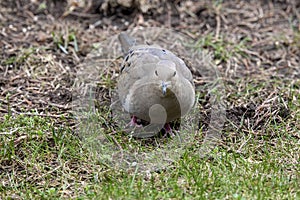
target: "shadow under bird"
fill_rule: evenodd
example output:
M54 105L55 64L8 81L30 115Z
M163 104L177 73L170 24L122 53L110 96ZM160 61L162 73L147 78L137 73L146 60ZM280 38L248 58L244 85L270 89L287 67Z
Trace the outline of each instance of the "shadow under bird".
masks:
M189 112L194 105L195 97L195 88L191 72L185 64L184 61L171 52L158 46L146 45L136 45L134 39L123 32L118 36L125 56L124 60L121 66L121 72L118 81L118 95L123 108L132 116L130 124L132 126L137 126L137 119L141 119L150 123L151 124L162 124L167 133L173 135L169 122L173 121L183 116Z

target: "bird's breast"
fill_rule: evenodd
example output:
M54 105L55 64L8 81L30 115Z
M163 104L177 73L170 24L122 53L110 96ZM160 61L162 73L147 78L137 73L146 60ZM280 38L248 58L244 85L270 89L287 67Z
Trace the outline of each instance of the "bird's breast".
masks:
M180 104L175 94L171 90L165 95L163 95L161 90L159 86L150 84L148 85L140 86L131 91L127 96L125 100L124 107L128 112L146 121L150 121L149 112L152 106L156 105L160 105L164 108L167 115L167 122L171 121L181 116L181 111Z

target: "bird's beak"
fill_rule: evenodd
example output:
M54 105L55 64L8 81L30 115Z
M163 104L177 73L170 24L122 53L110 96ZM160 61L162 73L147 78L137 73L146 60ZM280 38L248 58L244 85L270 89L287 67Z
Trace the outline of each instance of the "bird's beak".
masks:
M166 95L167 89L167 83L163 82L162 83L162 91L163 95Z

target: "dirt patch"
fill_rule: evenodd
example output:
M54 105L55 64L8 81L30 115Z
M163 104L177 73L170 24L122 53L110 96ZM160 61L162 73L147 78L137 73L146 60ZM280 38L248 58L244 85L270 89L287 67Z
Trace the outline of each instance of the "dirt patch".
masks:
M299 1L226 1L222 3L207 1L157 1L153 4L148 3L142 4L140 0L128 5L125 0L118 2L114 1L86 1L82 4L71 1L19 1L12 2L6 1L1 2L1 23L0 44L2 50L0 72L0 114L1 118L10 111L16 114L34 110L41 114L56 116L61 114L69 115L72 108L71 101L73 92L72 88L79 63L83 61L94 45L108 36L136 26L142 26L147 27L156 26L172 28L198 40L201 49L212 52L213 58L227 85L226 93L237 94L240 86L230 87L231 83L236 84L236 80L244 80L250 82L251 78L264 77L264 80L279 79L289 82L299 79L300 46ZM236 96L232 98L228 96L226 100L228 105L227 119L235 123L241 123L242 119L249 119L255 128L262 127L263 121L259 119L264 115L268 120L274 110L270 109L265 111L264 103L271 97L274 89L270 84L265 86L263 94L251 94L246 98ZM98 90L100 106L109 102L109 89L100 86ZM289 109L280 105L273 105L278 117L283 118L288 117ZM208 101L200 100L205 121L209 121L210 108ZM202 79L201 75L195 72L193 77ZM280 88L276 88L277 94L281 93ZM207 83L203 81L196 84L202 85Z

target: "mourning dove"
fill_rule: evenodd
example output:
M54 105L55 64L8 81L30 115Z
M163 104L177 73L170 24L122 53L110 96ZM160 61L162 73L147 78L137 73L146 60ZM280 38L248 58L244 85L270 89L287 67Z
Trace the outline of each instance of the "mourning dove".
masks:
M194 104L195 98L195 87L193 81L192 74L183 61L173 53L165 49L156 46L148 45L135 45L135 40L127 35L126 33L120 33L119 38L122 48L126 55L121 66L121 73L117 84L119 98L123 108L132 115L131 123L136 124L136 118L141 119L150 123L161 124L165 124L165 128L167 132L172 131L169 125L170 122L183 116L189 112Z

